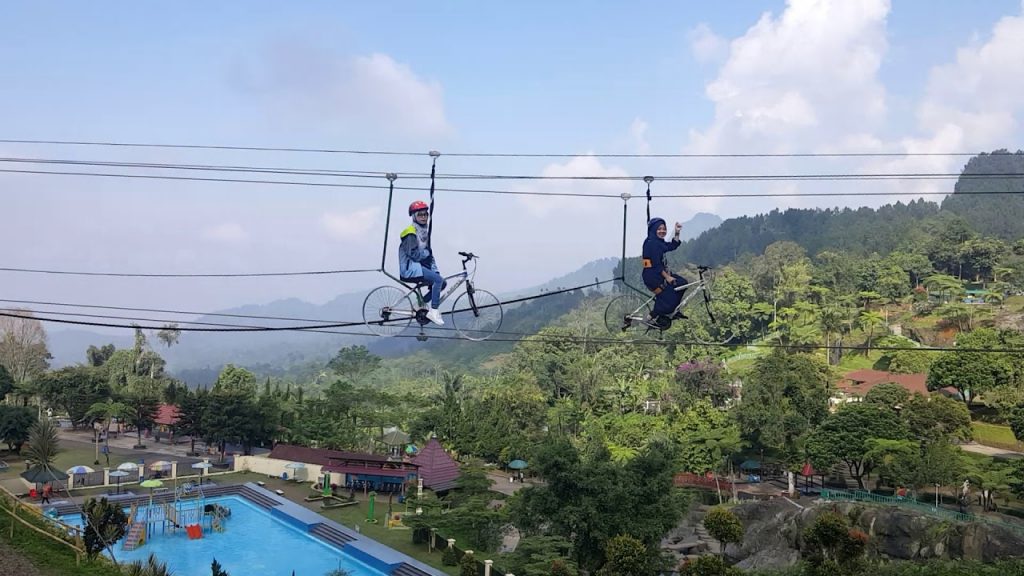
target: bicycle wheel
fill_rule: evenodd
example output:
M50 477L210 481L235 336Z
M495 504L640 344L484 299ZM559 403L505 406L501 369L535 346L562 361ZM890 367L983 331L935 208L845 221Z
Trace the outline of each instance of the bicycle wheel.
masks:
M719 345L728 343L734 338L731 329L724 321L726 316L723 304L715 299L713 274L706 274L704 278L704 285L697 288L698 292L692 297L685 307L684 314L689 318L680 322L683 326L683 335L686 339L699 343L709 345Z
M616 335L628 332L645 331L650 327L644 322L649 318L651 311L651 298L642 298L639 294L629 293L615 297L611 300L606 308L604 317L606 329L611 333Z
M487 291L473 288L472 293L468 290L460 295L455 301L451 314L452 325L459 334L468 340L477 341L485 340L494 334L501 326L503 315L501 303L494 295Z
M363 319L370 331L379 336L392 336L400 333L408 327L412 321L416 311L406 291L393 286L381 286L371 291L363 302Z

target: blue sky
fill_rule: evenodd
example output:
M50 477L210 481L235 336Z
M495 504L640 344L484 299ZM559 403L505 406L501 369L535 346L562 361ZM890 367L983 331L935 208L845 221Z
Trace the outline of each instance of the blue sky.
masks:
M182 2L160 6L149 3L19 3L5 6L0 28L0 137L414 150L548 152L585 155L574 159L489 160L442 157L439 171L530 174L609 175L847 171L957 170L964 159L697 161L610 160L587 157L586 152L688 152L955 151L1021 147L1024 82L1024 19L1020 0L967 2L796 0L786 2L536 2L496 3ZM118 271L230 272L374 266L384 230L383 198L377 192L54 177L0 174L5 212L19 216L0 230L0 265ZM482 262L480 280L503 291L537 284L599 257L618 254L620 203L447 194L438 198L438 251L468 249L491 256ZM6 275L4 293L18 297L211 309L294 296L317 302L380 283L377 276L244 283L122 282ZM0 144L1 156L288 166L421 172L429 167L423 159L65 147ZM661 201L654 208L669 219L686 220L697 210L728 217L792 206L861 205L865 198ZM548 184L504 186L539 191L641 192L637 184ZM656 191L750 191L752 185L655 185ZM640 248L643 204L631 202L632 254ZM397 194L392 228L396 234L414 193ZM946 189L951 183L885 184L897 192ZM773 184L755 188L808 193L823 184ZM441 257L442 266L454 270L456 258ZM873 206L896 198L868 198Z

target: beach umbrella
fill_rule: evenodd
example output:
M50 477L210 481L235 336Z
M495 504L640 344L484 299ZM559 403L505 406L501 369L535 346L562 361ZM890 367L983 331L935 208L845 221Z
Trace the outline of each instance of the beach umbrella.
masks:
M516 459L508 463L508 468L515 470L520 470L525 469L529 466L526 461L520 459Z
M119 494L119 490L120 478L130 476L129 472L122 470L114 470L109 473L109 476L117 479L117 484L116 493Z
M191 465L191 468L201 470L200 475L200 484L202 484L203 478L203 474L205 474L207 470L213 466L210 462L204 462L198 462Z
M84 474L88 474L96 471L88 466L80 465L78 466L74 466L70 468L66 471L68 475Z
M159 487L163 487L163 481L156 479L151 479L143 481L143 482L139 485L146 488L150 488L151 492L150 493L149 507L147 510L147 518L152 507L153 495L153 489Z
M22 478L31 483L38 484L65 480L69 478L69 475L51 466L37 466L32 467L28 470L19 474Z
M172 463L168 461L158 461L153 463L149 465L150 470L159 471L163 471L170 470L172 466Z
M284 468L293 470L292 478L296 478L298 470L302 470L306 468L306 464L299 462L291 462L286 464Z

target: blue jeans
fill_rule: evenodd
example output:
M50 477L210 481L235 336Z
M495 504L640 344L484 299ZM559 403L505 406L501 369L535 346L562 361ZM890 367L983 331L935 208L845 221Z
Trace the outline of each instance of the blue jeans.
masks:
M431 288L428 292L427 297L430 301L431 307L435 309L439 308L441 294L444 288L444 279L438 271L428 268L424 268L422 276L425 281L431 284Z
M655 298L655 302L652 311L652 316L668 316L672 314L681 301L683 296L683 291L677 291L673 289L687 283L686 279L676 274L672 274L676 282L672 285L666 283L662 285L663 290Z

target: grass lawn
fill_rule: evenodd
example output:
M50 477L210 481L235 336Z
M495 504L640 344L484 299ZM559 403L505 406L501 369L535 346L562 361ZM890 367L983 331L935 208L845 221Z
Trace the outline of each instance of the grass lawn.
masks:
M101 561L90 562L83 558L80 565L76 565L76 556L69 548L38 534L19 523L14 522L13 538L11 534L11 517L5 513L0 513L0 543L9 546L26 559L44 576L122 576L122 573L109 563ZM0 557L0 570L4 569L4 561ZM24 515L18 516L27 519Z
M975 441L980 444L1003 448L1017 449L1018 443L1010 427L1002 425L991 424L980 422L972 422L972 429Z
M845 353L837 369L842 372L846 372L864 369L872 369L877 361L883 356L883 352L872 350L866 356L856 351Z

